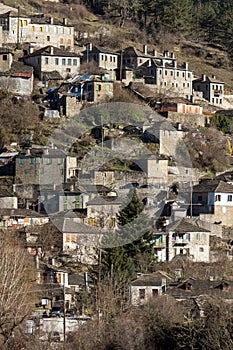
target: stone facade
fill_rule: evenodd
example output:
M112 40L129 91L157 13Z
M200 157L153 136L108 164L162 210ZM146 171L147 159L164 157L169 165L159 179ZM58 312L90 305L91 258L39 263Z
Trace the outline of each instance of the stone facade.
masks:
M42 47L48 45L53 45L60 48L64 49L73 50L74 46L74 28L67 25L67 20L63 18L63 23L56 23L55 25L53 17L46 21L46 19L43 20L35 17L33 18L11 15L11 13L1 15L0 21L3 23L3 40L2 38L4 44L15 44L13 45L28 43L32 43L38 47Z
M202 92L204 98L212 104L217 106L221 106L223 104L224 90L224 82L223 82L219 80L214 76L210 78L203 74L201 78L193 81L193 89L196 91Z
M39 77L40 80L43 80L43 73L57 71L63 78L74 75L79 73L80 65L80 59L79 55L72 52L64 51L53 46L50 45L38 50L37 50L32 53L28 55L23 57L24 63L33 67L35 75Z
M176 255L186 255L191 258L192 261L196 262L200 261L207 262L209 261L209 237L210 233L209 231L198 226L188 219L184 218L167 226L166 230L168 234L168 256L167 258L170 262Z

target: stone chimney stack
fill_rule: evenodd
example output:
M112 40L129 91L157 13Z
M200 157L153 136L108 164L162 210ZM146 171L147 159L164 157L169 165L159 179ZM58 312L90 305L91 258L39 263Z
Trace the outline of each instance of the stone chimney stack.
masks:
M52 24L53 26L54 22L54 18L52 17L50 17L50 24Z
M143 52L146 56L147 54L147 45L143 45Z
M67 26L68 22L67 18L63 18L63 25Z

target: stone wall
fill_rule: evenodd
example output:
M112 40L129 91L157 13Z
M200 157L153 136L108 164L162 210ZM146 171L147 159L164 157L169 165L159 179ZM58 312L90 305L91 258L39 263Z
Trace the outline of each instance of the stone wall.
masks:
M205 127L209 122L210 116L203 115L190 113L185 113L183 114L175 112L167 112L167 118L172 122L184 124L188 124L194 126L200 126Z

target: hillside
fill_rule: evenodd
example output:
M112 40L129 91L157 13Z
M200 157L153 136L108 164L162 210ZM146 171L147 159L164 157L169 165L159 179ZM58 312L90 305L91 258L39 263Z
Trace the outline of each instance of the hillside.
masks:
M147 1L135 1L142 4L144 3L144 9L141 14L147 15L146 25L143 25L139 19L139 13L133 14L127 6L128 1L119 3L119 8L116 8L115 1L110 2L102 1L65 1L57 3L55 7L53 1L21 0L14 2L10 0L6 0L2 2L9 6L19 6L19 10L21 14L42 15L55 18L59 20L66 17L69 23L75 26L77 50L81 50L85 43L91 41L96 44L117 50L130 45L136 46L138 49L142 49L142 45L146 43L149 51L155 48L159 52L166 50L172 51L181 62L185 61L189 63L189 68L193 70L195 75L199 76L203 73L210 76L214 75L219 79L226 83L226 93L233 93L233 75L231 50L219 33L213 38L206 34L208 22L203 23L199 20L200 14L195 13L194 21L200 21L197 29L197 23L194 28L184 28L183 24L175 30L175 27L167 28L166 23L157 20L157 28L155 21L155 16ZM209 7L210 16L212 11ZM231 27L227 29L231 32ZM225 0L224 3L229 3Z

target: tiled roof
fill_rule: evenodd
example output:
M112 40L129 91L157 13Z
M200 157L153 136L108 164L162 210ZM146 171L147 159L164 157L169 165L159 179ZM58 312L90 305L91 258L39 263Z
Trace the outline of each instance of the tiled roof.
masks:
M87 202L87 205L122 205L124 202L124 200L119 198L116 196L106 196L104 197L98 196Z
M218 185L215 190L215 192L229 193L233 193L233 185L230 184L226 182L220 181Z
M166 226L166 231L169 232L181 233L192 232L210 232L210 231L200 227L191 220L187 218L183 218L179 220Z
M192 82L203 83L209 82L212 83L219 83L224 84L224 82L220 80L216 79L216 76L215 78L211 77L211 78L207 76L206 77L204 81L202 77L195 80Z

